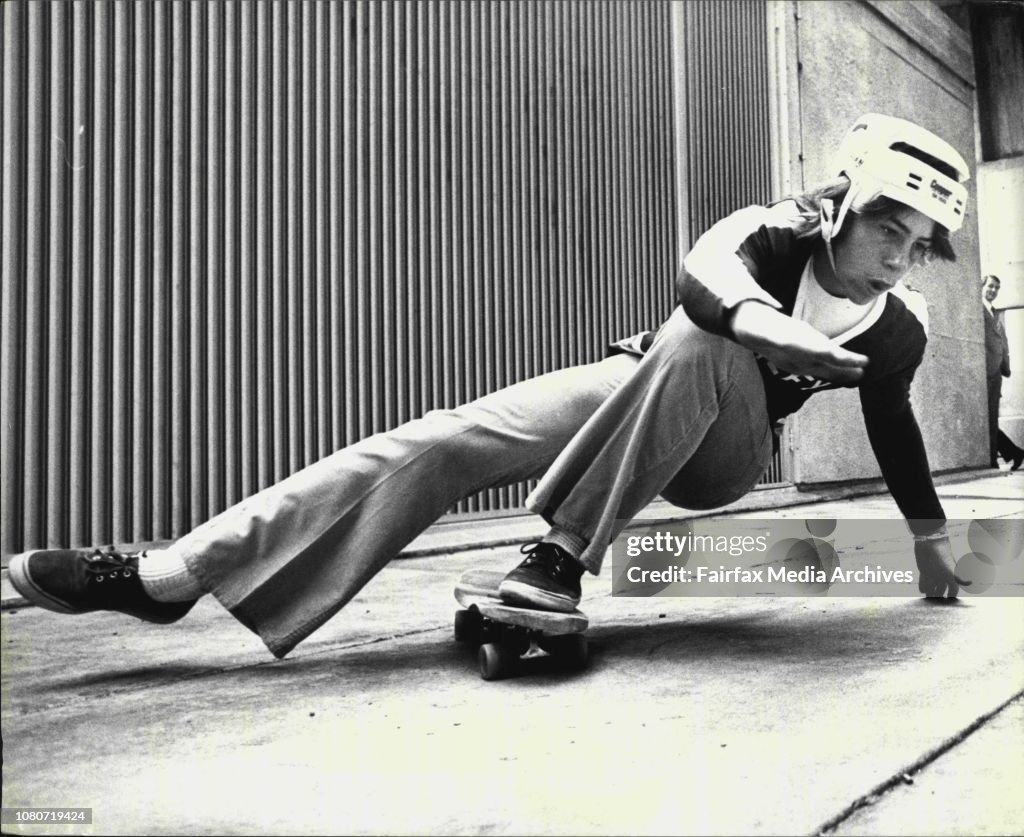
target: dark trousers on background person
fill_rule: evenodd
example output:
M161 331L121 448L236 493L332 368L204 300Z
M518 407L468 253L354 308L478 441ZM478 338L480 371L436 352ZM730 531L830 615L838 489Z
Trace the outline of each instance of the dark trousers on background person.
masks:
M988 395L988 407L990 463L991 468L998 467L997 456L1002 458L1007 462L1018 463L1024 455L1024 451L1013 442L998 426L999 412L999 406L1001 395L1002 375L998 373L987 377Z

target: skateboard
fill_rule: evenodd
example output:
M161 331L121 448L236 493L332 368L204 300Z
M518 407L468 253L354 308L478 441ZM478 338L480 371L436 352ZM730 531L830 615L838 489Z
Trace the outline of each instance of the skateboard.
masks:
M464 644L476 647L480 674L485 681L500 679L515 672L523 661L537 656L550 655L571 670L583 669L588 661L587 639L582 635L590 623L581 611L557 612L540 610L506 604L499 598L498 587L505 576L504 572L492 570L469 570L463 574L455 588L455 598L464 609L456 611L454 623L455 640Z

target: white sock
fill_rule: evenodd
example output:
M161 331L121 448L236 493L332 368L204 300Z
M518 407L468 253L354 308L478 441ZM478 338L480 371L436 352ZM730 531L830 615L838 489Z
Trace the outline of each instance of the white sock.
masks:
M172 551L166 550L150 550L140 556L139 565L139 576L145 592L157 601L170 602L190 601L200 598L206 591L201 588L198 582L188 570L182 558Z
M552 543L558 546L574 558L578 560L580 556L585 550L587 545L586 541L576 535L554 525L543 538L542 541L548 543Z

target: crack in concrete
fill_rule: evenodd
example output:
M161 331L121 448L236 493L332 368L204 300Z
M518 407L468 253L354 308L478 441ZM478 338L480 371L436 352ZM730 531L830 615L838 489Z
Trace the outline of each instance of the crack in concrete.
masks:
M816 837L823 837L835 833L839 826L859 811L878 803L896 787L913 784L914 777L960 744L1015 702L1024 698L1024 690L1016 693L994 709L978 718L964 729L935 748L927 752L906 768L899 770L892 776L858 798L837 815L818 827L812 834Z

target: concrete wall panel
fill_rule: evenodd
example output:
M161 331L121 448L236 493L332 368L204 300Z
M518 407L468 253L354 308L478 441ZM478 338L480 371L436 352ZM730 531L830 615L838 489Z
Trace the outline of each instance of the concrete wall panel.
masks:
M881 112L913 120L945 137L973 165L975 150L972 74L962 60L962 47L969 37L930 3L891 3L882 12L871 3L796 3L800 76L800 137L805 185L810 186L830 175L831 153L855 118L866 111ZM937 263L914 272L906 283L924 293L929 305L930 339L926 355L911 394L934 472L982 465L987 462L984 368L981 309L978 304L977 281L980 274L974 179L968 184L972 202L964 228L953 239L960 258L956 264ZM797 483L815 483L876 477L879 472L866 437L856 391L820 394L792 421L793 471ZM956 50L943 51L942 43L959 45Z

